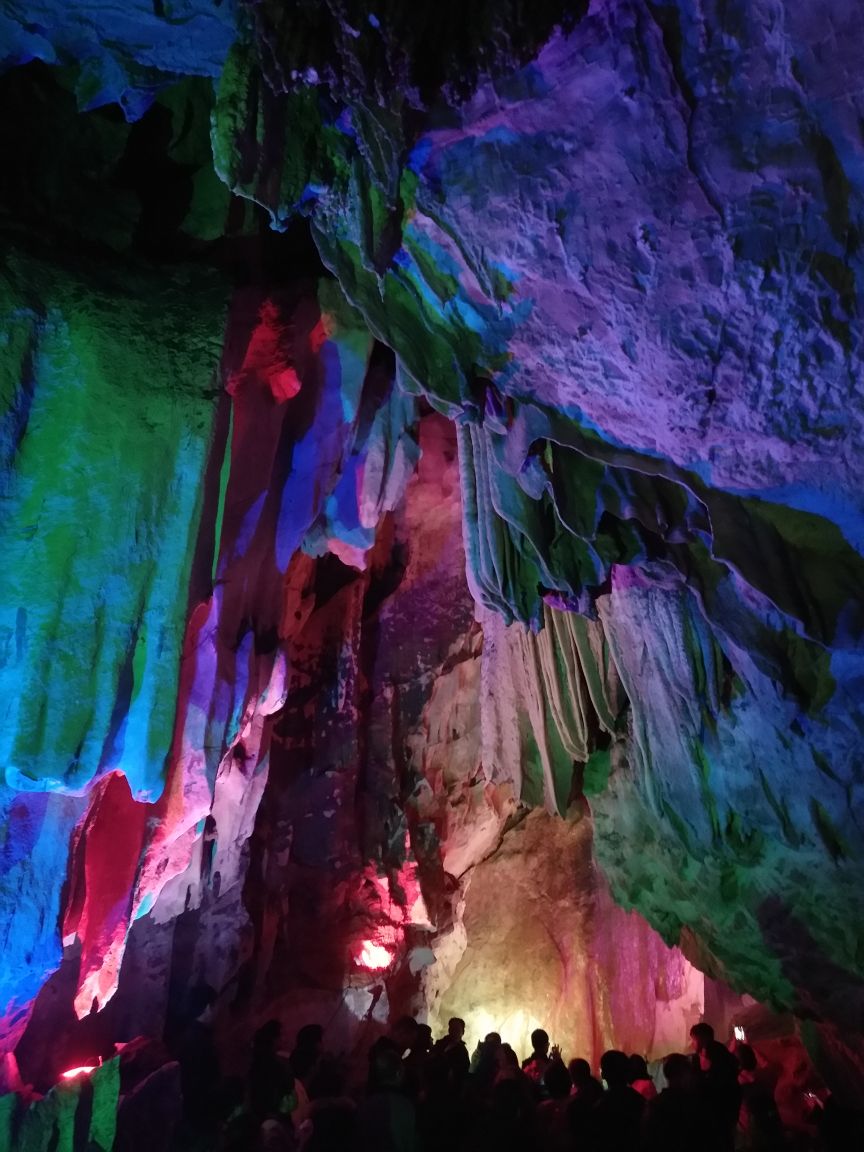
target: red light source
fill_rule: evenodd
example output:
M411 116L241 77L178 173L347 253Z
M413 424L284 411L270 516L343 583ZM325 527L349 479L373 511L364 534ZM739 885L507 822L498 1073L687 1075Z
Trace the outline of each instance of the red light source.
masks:
M273 372L270 376L268 382L274 399L280 403L295 396L300 391L301 382L295 369L290 366L279 371Z
M71 1080L83 1075L88 1075L94 1071L95 1071L98 1066L80 1066L68 1070L61 1073L61 1079L67 1080Z
M386 969L392 963L394 956L388 949L370 940L365 940L359 953L355 958L355 963L359 966L375 971Z

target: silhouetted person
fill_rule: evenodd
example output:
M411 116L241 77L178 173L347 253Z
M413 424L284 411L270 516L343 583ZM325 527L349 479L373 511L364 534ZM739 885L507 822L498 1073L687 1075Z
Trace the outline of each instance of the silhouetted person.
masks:
M629 1062L625 1053L611 1049L602 1055L601 1062L601 1074L607 1085L606 1091L593 1107L590 1122L590 1146L594 1152L631 1152L638 1147L641 1118L646 1101L629 1086Z
M518 1056L512 1047L508 1043L503 1043L496 1049L496 1072L495 1079L496 1083L503 1079L517 1079L525 1081L519 1062Z
M389 1034L395 1049L402 1058L408 1050L413 1050L417 1043L419 1026L415 1018L409 1015L405 1015L398 1018L391 1028Z
M376 1070L379 1066L377 1059L380 1053L387 1051L395 1054L405 1065L406 1077L403 1083L403 1091L415 1097L420 1086L413 1073L413 1067L408 1067L408 1058L416 1043L418 1032L418 1025L413 1017L406 1015L398 1018L391 1026L388 1032L378 1037L371 1046L368 1053L367 1092L375 1091L379 1088L375 1081Z
M323 1052L323 1028L317 1024L309 1024L300 1028L296 1036L295 1044L290 1056L291 1070L296 1077L305 1081L309 1078Z
M569 1152L571 1144L569 1116L571 1081L569 1073L560 1058L550 1061L544 1074L543 1085L548 1098L538 1105L536 1116L537 1147L541 1152Z
M201 856L201 882L204 887L210 886L213 874L213 868L217 847L217 827L215 819L211 813L206 816L202 835Z
M741 1088L738 1082L738 1064L736 1058L720 1043L714 1040L699 1051L699 1061L701 1072L701 1089L704 1104L721 1136L721 1148L733 1150L741 1102Z
M591 1124L594 1106L603 1095L603 1086L592 1074L588 1060L577 1058L571 1061L568 1069L572 1084L571 1097L568 1109L568 1123L574 1147L580 1149L586 1146L591 1134Z
M433 1044L431 1028L425 1024L415 1023L412 1040L409 1046L408 1054L404 1059L406 1075L406 1085L415 1102L425 1090L426 1076Z
M253 1038L248 1091L249 1108L252 1115L259 1123L269 1118L277 1117L287 1119L290 1109L290 1100L294 1087L294 1077L285 1058L278 1053L281 1036L281 1024L272 1018L256 1032Z
M433 1046L433 1040L431 1027L427 1024L421 1024L417 1024L415 1039L415 1050L424 1055L429 1053Z
M491 1032L479 1043L471 1059L471 1081L474 1098L487 1099L493 1086L497 1072L497 1053L501 1046L501 1036L496 1032Z
M375 1088L370 1091L358 1110L357 1125L358 1152L417 1152L416 1112L414 1104L404 1091L404 1069L401 1057L392 1047L382 1047L375 1053L370 1071Z
M775 1101L773 1084L770 1077L760 1068L753 1048L745 1043L738 1043L735 1052L739 1066L738 1080L741 1090L741 1100L739 1123L745 1148L754 1152L774 1152L782 1147L784 1142L783 1127Z
M464 1041L465 1021L456 1017L449 1019L447 1035L436 1042L431 1052L431 1060L446 1067L450 1084L454 1091L461 1091L470 1068L470 1058Z
M496 1056L497 1072L491 1095L485 1147L496 1152L523 1152L534 1147L535 1132L534 1128L536 1101L536 1087L523 1072L519 1065L518 1057L509 1044L503 1044L498 1048Z
M448 1022L448 1029L447 1034L436 1042L433 1049L435 1051L449 1051L460 1046L464 1048L465 1021L460 1018L453 1017Z
M191 1020L182 1037L178 1052L181 1074L184 1120L198 1131L212 1131L219 1116L218 1095L220 1080L220 1068L213 1033L213 1021L216 992L209 984L199 984L192 988L189 995L188 1011Z
M631 1087L641 1095L648 1102L657 1096L656 1086L650 1076L645 1059L641 1055L633 1054L629 1056L629 1078Z
M719 1152L718 1134L709 1113L704 1109L700 1081L701 1073L694 1068L691 1060L683 1054L672 1054L664 1060L663 1069L667 1087L647 1105L644 1115L642 1152Z
M572 1084L571 1097L579 1100L591 1107L603 1096L603 1086L593 1075L588 1061L581 1058L576 1058L570 1061L568 1069Z
M522 1064L522 1069L529 1079L539 1086L550 1062L549 1049L551 1040L544 1029L536 1029L531 1033L532 1053Z
M691 1027L690 1032L691 1047L693 1051L692 1061L694 1068L698 1071L702 1071L701 1058L702 1054L715 1040L715 1035L713 1027L705 1022L699 1022Z
M356 1138L357 1108L355 1102L345 1094L345 1071L333 1057L322 1056L309 1082L308 1090L310 1101L307 1123L312 1130L303 1144L303 1152L343 1152L354 1147Z
M424 1069L424 1092L419 1106L418 1125L422 1139L422 1148L428 1152L439 1152L443 1149L451 1150L458 1147L466 1119L463 1114L461 1097L452 1090L449 1069L446 1062L429 1056ZM476 1117L476 1113L467 1118L472 1122Z
M502 1042L500 1034L496 1032L489 1032L477 1045L471 1056L470 1069L473 1074L476 1071L483 1058L493 1055Z
M321 1058L323 1047L323 1028L317 1024L309 1024L300 1028L297 1034L294 1047L289 1059L289 1068L295 1079L294 1088L297 1103L292 1118L295 1129L299 1131L308 1116L310 1101L308 1091L308 1086Z

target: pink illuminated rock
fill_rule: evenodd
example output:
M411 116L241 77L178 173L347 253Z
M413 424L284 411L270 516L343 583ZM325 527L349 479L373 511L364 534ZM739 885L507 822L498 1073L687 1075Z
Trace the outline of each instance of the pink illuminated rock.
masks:
M63 928L64 941L69 943L77 937L81 945L79 988L74 1007L79 1017L103 1006L116 990L131 913L131 903L148 814L148 806L136 803L123 776L116 773L109 776L92 795L90 812L76 835L71 872L73 880Z

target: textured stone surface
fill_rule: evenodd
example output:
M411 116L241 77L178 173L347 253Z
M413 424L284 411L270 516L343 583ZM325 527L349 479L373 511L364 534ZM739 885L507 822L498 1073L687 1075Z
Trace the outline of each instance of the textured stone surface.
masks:
M642 907L672 941L683 928L700 941L699 959L757 994L831 1021L837 1006L812 952L836 959L842 1001L855 1003L861 974L853 895L860 884L860 488L858 467L860 326L856 316L860 199L854 63L840 70L819 51L817 30L776 7L698 10L598 4L570 38L557 40L515 81L485 90L451 123L419 139L405 168L382 150L368 163L340 138L327 144L338 158L315 217L321 250L373 327L397 349L405 374L459 420L469 564L475 596L504 615L541 622L543 603L599 611L628 700L610 788L595 801L603 817L597 848L618 897ZM377 203L396 205L396 187L404 209L401 245L388 261L362 224ZM819 16L820 27L854 30L858 16L841 2ZM364 140L380 139L387 128L354 118Z
M569 822L535 811L505 835L498 851L475 869L466 884L463 917L465 951L441 994L432 1000L433 1020L443 1032L448 1018L457 1014L466 1020L469 1048L494 1029L524 1057L531 1051L530 1034L535 1027L544 1027L568 1058L583 1056L596 1066L602 1053L610 1047L645 1053L649 1060L685 1046L689 1027L700 1018L705 1005L704 978L676 949L668 949L641 918L614 908L592 860L590 819Z
M476 861L496 836L504 817L489 813L483 785L473 780L479 768L475 675L468 693L449 687L477 657L472 603L463 578L455 436L444 420L426 416L419 427L420 464L401 503L383 523L364 573L349 570L334 558L319 567L315 605L292 635L287 649L291 673L287 705L274 728L270 783L256 825L247 895L254 920L258 994L273 997L287 1019L301 1024L314 1004L318 1015L333 1020L333 1035L356 1044L358 1017L380 1022L377 1003L406 1002L416 990L418 968L429 962L432 933L452 919L451 897L457 882L447 883L447 844L466 838L464 867ZM387 948L395 962L388 973L368 972L357 962L366 940ZM465 804L488 820L476 843L479 822L463 815ZM462 750L451 759L445 751L456 746Z
M0 65L4 69L36 59L50 64L77 65L76 94L80 108L89 109L116 102L130 121L136 119L148 109L158 88L186 75L217 76L236 33L234 0L213 4L203 0L173 0L169 5L149 0L131 0L122 4L55 3L51 0L12 0L0 15Z
M79 1017L104 1006L116 990L131 922L144 916L163 923L237 883L246 870L245 848L267 776L270 716L284 704L287 668L278 640L295 630L313 560L289 562L303 540L312 552L332 548L360 559L374 538L376 516L396 500L415 449L405 430L414 403L392 392L392 379L367 363L372 342L332 285L324 283L320 297L268 299L258 292L235 298L223 367L229 393L210 452L216 400L206 360L198 393L179 371L197 354L190 324L181 358L168 331L161 351L173 363L125 386L133 359L135 332L105 324L87 285L68 296L85 301L92 324L80 341L92 353L88 378L65 332L77 319L60 297L55 305L45 382L25 355L22 383L9 372L9 421L18 416L18 436L9 435L9 548L26 558L10 571L7 707L18 705L18 724L8 724L5 774L10 812L5 854L7 1025L12 1039L20 1033L39 985L60 962L60 942L80 966L75 1005ZM200 929L211 954L204 965L219 987L229 980L246 919L234 901L232 924ZM44 460L68 486L63 501L46 499L43 476L27 460ZM70 414L81 395L62 383L75 373L95 391L80 422ZM17 506L29 498L47 557L24 545L30 519ZM126 377L100 346L126 337ZM190 299L218 325L213 296L197 291ZM192 601L181 656L176 625L186 611ZM17 272L33 295L42 273ZM101 550L116 568L100 567L92 557ZM34 675L40 660L56 678ZM196 545L197 519L203 506L206 516ZM68 889L58 918L68 856ZM77 676L74 692L57 687ZM184 322L179 302L171 321ZM165 439L155 448L146 433Z
M96 779L117 772L120 791L137 796L141 810L161 792L171 739L185 602L177 590L189 584L214 407L211 388L223 311L223 288L194 273L171 284L131 281L110 264L93 269L88 279L17 249L8 249L2 282L4 325L2 454L3 501L1 526L4 548L0 625L4 653L0 677L4 714L2 745L3 802L7 815L3 885L5 959L0 977L7 1028L20 1028L22 1010L59 959L58 914L73 825L84 813L83 791ZM116 896L128 895L128 883L121 893L106 894L92 929L98 958L115 928Z
M185 282L131 281L119 267L105 266L88 280L17 251L8 252L4 267L5 367L3 383L4 552L2 633L6 657L0 682L6 717L1 754L6 785L19 790L79 791L104 770L121 770L138 799L155 798L160 789L171 728L185 604L175 593L189 581L214 408L212 381L218 358L225 303L223 286L189 272Z
M37 86L32 136L66 141L62 164L48 148L2 179L4 203L21 226L47 221L66 244L107 244L135 268L121 281L64 271L69 258L13 255L7 268L2 485L5 543L4 782L7 1034L19 1036L39 982L60 962L59 931L79 950L78 1013L114 992L132 917L167 925L192 911L214 973L261 990L291 979L287 1019L302 992L321 1009L374 1021L417 991L417 968L434 954L425 993L444 998L470 936L470 872L495 846L517 802L592 813L595 855L618 902L638 909L698 966L807 1020L806 1037L840 1086L862 1081L860 939L862 667L861 349L861 14L856 4L596 2L568 35L554 35L526 68L435 106L368 50L373 33L339 24L339 66L316 78L318 40L299 37L268 8L238 34L234 6L99 7L4 12L7 65L32 57L71 65L64 80L85 108L116 99L130 121L176 76L200 78L161 99L132 130L106 113L75 120L70 97ZM255 233L241 199L264 205L277 229L305 216L323 262L339 282L270 291L271 266L233 265L216 237L243 243ZM236 292L224 349L222 411L209 385L224 284L203 269L210 259L254 285ZM427 455L399 503L415 461L419 396L455 423L456 452L440 418L422 421ZM372 935L395 956L385 977L357 970L356 949ZM674 963L637 927L631 937L640 975ZM87 192L63 196L63 175L77 165ZM230 893L247 869L246 920ZM71 851L69 898L57 928L66 856ZM212 169L201 141L212 111ZM322 907L338 928L318 933ZM214 191L213 170L236 196Z

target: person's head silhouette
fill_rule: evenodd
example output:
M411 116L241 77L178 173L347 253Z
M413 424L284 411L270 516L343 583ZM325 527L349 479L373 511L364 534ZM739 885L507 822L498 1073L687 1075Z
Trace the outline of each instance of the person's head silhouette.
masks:
M569 1071L572 1081L576 1085L590 1081L593 1079L590 1066L587 1060L583 1058L574 1058L569 1065Z
M695 1074L690 1060L685 1055L678 1053L673 1053L664 1060L663 1067L663 1072L669 1089L677 1092L689 1090L693 1083Z
M636 1081L646 1080L650 1079L649 1073L645 1059L640 1054L631 1054L628 1059L629 1067L629 1082L632 1083Z
M543 1083L551 1099L563 1099L568 1097L572 1086L570 1076L563 1063L557 1060L553 1060L548 1067L543 1077Z
M700 1022L692 1026L690 1030L691 1045L696 1053L700 1053L706 1049L714 1040L715 1036L713 1027L705 1022Z
M601 1058L601 1074L610 1090L627 1086L629 1077L629 1062L626 1054L617 1050L608 1050Z
M464 1035L466 1025L463 1019L454 1017L449 1020L448 1025L448 1037L452 1040L461 1041Z

